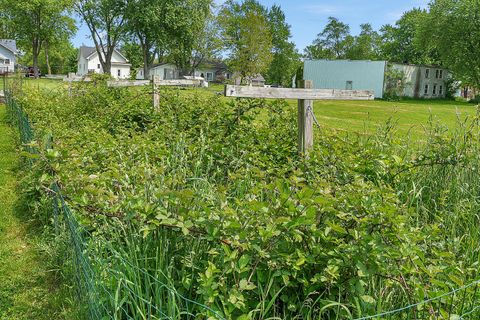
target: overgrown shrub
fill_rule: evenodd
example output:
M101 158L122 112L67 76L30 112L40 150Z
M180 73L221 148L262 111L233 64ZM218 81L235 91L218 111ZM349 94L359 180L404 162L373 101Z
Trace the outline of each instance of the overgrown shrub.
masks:
M40 181L47 186L52 178L60 180L69 204L94 236L91 240L99 246L114 246L132 264L139 266L189 298L209 306L229 319L331 319L365 315L411 303L465 283L476 276L479 253L478 212L480 206L478 119L461 123L453 134L432 122L427 128L425 144L413 146L398 139L392 132L393 125L389 123L375 135L367 137L323 132L317 138L318 143L308 158L298 157L296 150L296 118L283 101L229 100L189 91L162 90L160 112L153 112L149 90L127 90L80 84L84 94L69 98L63 91L52 95L38 91L27 92L22 101L37 129L40 145L44 136L54 136L52 151L44 158L53 174ZM149 277L124 267L119 278L129 283L138 292L136 297L125 291L123 304L130 316L138 319L146 301L169 301L154 284L144 285ZM96 261L98 270L114 265L114 260ZM119 279L105 279L114 291Z

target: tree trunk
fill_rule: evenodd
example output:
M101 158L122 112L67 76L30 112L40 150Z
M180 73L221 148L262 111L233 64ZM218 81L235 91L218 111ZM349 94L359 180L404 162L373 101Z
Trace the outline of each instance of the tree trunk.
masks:
M146 45L142 43L143 59L144 64L143 68L144 72L144 80L149 80L149 74L150 60L148 56L148 48L146 48Z
M107 61L105 61L103 72L105 74L111 74L111 59L107 59Z
M32 45L33 66L34 72L34 78L37 79L38 79L40 74L39 75L38 59L40 51L40 44L38 39L34 39Z
M45 42L45 54L47 69L48 75L51 75L52 73L50 64L49 59L48 46L48 42L49 41Z

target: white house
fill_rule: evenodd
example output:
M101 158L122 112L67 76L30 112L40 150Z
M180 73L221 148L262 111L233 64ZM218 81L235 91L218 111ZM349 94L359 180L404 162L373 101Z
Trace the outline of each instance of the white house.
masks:
M418 98L446 98L447 82L451 74L447 70L439 66L425 65L416 65L392 63L390 65L397 70L403 72L406 82L406 86L404 92L404 96Z
M95 47L91 47L81 46L79 50L78 62L77 67L77 75L82 76L86 75L90 73L103 73L103 69L101 65L99 57ZM127 79L130 77L130 73L131 65L128 61L126 57L119 51L115 49L112 56L111 67L111 74L113 78L120 79Z
M0 39L0 73L14 72L16 60L16 52L17 54L16 40Z
M206 61L200 65L194 72L194 77L200 77L205 79L209 82L216 81L222 82L222 81L231 79L232 75L225 63L218 61Z
M193 76L197 78L202 78L209 82L216 81L222 81L226 79L231 79L232 75L228 70L226 65L222 62L210 61L202 64L193 72ZM181 72L174 64L165 62L153 65L150 69L147 79L151 79L154 75L159 77L162 80L168 80L177 79L181 78ZM138 69L136 79L139 80L145 79L143 67Z
M153 75L154 76L158 76L160 80L168 80L177 79L180 77L180 73L176 66L174 64L168 63L158 63L160 64L155 64L150 68L149 73L147 79L151 79ZM142 68L138 69L136 78L137 80L141 80L145 79L144 75L144 71L143 66Z

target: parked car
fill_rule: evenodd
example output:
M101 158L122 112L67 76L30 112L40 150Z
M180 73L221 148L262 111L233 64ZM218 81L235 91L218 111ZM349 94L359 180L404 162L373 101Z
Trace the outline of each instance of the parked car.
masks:
M28 66L30 67L26 67L25 73L25 77L34 77L35 75L35 68L32 66ZM37 68L38 72L38 76L40 77L44 76L39 68Z

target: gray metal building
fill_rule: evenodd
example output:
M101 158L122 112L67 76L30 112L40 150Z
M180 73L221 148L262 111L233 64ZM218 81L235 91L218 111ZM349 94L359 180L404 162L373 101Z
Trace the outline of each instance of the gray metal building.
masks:
M304 79L313 81L314 88L319 89L336 89L359 90L373 90L376 98L383 98L384 78L387 62L383 61L351 60L306 60L304 64Z
M359 90L373 90L376 98L383 98L386 86L385 81L387 68L390 66L404 73L406 85L404 91L404 96L419 98L441 98L445 97L446 87L446 80L448 77L448 71L439 67L434 66L412 65L390 63L386 61L354 60L306 60L304 63L304 72L303 76L304 80L312 80L315 89L336 89Z

